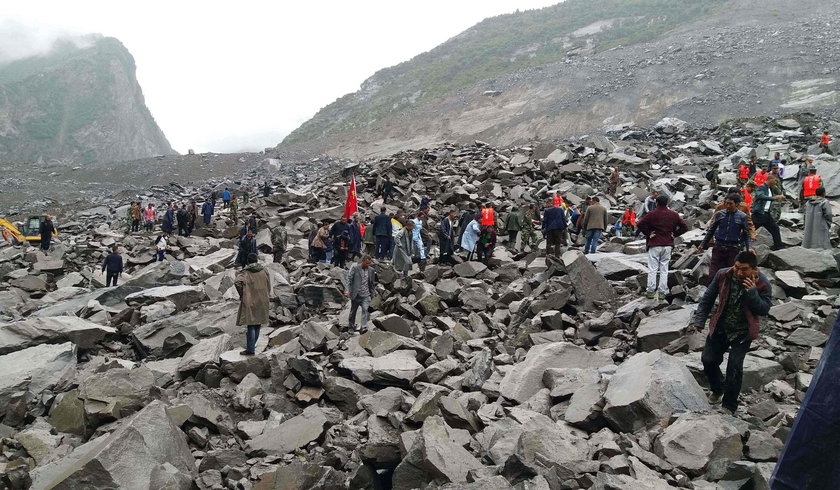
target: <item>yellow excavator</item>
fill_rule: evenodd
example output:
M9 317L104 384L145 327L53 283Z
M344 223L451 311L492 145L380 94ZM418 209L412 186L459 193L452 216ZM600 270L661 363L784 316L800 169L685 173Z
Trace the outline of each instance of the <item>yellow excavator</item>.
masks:
M0 234L5 241L9 241L14 245L20 244L24 242L41 242L40 229L41 224L45 219L45 215L38 216L31 216L19 227L6 219L0 218ZM52 236L58 236L58 229L56 226Z

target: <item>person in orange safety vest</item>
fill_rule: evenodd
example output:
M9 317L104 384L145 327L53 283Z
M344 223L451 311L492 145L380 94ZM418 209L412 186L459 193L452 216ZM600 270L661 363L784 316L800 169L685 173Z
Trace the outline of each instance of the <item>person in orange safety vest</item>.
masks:
M809 170L809 175L804 178L803 185L803 190L802 194L806 200L815 199L816 195L816 189L821 186L821 177L816 174L816 168L812 167Z
M496 223L496 215L495 210L492 205L488 203L481 209L480 214L480 226L494 226Z
M757 187L763 185L766 181L769 174L766 170L762 168L762 169L758 170L754 176L753 179Z
M746 161L742 161L739 165L738 183L742 188L749 179L749 173L750 171L749 166Z

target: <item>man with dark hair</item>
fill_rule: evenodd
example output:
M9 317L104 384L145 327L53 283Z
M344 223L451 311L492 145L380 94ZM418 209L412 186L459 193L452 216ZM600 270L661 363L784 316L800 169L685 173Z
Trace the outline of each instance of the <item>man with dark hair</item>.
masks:
M454 251L455 228L456 210L451 209L441 222L440 225L438 234L439 238L440 256L439 261L440 264L451 264Z
M657 208L644 216L638 223L637 229L645 235L648 254L647 296L651 300L657 296L657 273L658 275L658 300L664 300L668 291L668 277L669 265L674 244L674 238L688 231L688 226L678 213L668 208L669 198L663 195L656 198Z
M273 262L278 263L282 262L283 255L288 245L288 233L286 229L286 223L284 219L279 225L271 230L271 236L273 256Z
M468 207L461 215L458 222L458 233L457 237L456 244L459 248L462 241L464 232L471 221L476 218L476 213L473 204L469 204Z
M370 267L372 260L369 255L364 255L359 263L353 264L348 271L347 282L347 289L344 294L351 300L351 306L347 330L353 330L355 327L357 311L360 307L362 311L359 332L364 334L367 330L367 325L369 318L369 310L371 298L375 292L376 276L374 269Z
M718 270L732 266L742 246L748 250L752 250L752 245L747 215L739 207L741 200L741 195L736 192L729 194L724 202L724 209L716 212L712 219L712 223L698 248L698 252L702 253L714 235L714 244L709 269L709 281L713 280Z
M592 205L588 206L581 220L581 227L585 232L585 239L584 254L595 253L602 233L607 227L608 219L608 215L605 207L600 204L600 200L596 195L591 198Z
M538 244L538 238L534 227L535 221L539 220L537 213L536 205L530 204L527 210L524 212L522 220L521 237L521 250L524 250L527 245L531 251L535 251Z
M392 198L394 187L394 183L391 181L389 176L385 176L385 180L382 184L381 189L381 195L383 199L383 203L386 204Z
M551 255L560 256L562 251L561 246L566 245L565 234L567 225L564 207L558 206L553 206L553 202L549 199L544 210L542 223L543 233L546 238L546 256Z
M186 204L179 206L175 205L176 213L176 217L178 233L181 236L186 236L188 233L188 226L189 214L186 208Z
M40 247L45 253L50 249L52 237L55 232L55 228L50 215L45 215L44 219L41 223L39 229L39 233L41 240Z
M247 326L246 335L246 348L239 354L250 356L254 355L256 351L256 345L261 327L269 323L269 318L271 283L271 278L268 270L258 263L258 257L256 253L249 253L245 260L245 268L235 276L234 285L240 297L240 304L238 312L236 326Z
M772 250L778 250L784 247L781 240L780 229L770 213L771 206L774 201L784 199L784 195L779 194L775 195L772 189L776 182L777 177L769 175L765 183L756 189L752 211L752 216L756 229L764 227L769 231L773 239L773 243Z
M375 257L378 259L386 258L391 246L392 226L390 216L386 213L386 209L383 205L380 210L380 214L375 217L373 223L373 231L375 243Z
M248 256L251 254L257 255L258 252L256 240L253 231L249 230L244 237L240 240L236 263L243 266L247 265Z
M722 407L733 413L737 410L743 375L743 363L752 341L758 338L760 323L759 317L767 315L772 301L772 292L770 284L766 277L758 271L756 255L751 252L745 251L738 254L733 267L719 270L709 285L695 312L690 324L692 329L702 329L717 300L717 304L709 324L709 331L701 358L712 393L709 400L714 404L722 400ZM729 352L725 378L719 367L727 348Z
M106 273L106 287L113 285L113 286L117 286L118 277L123 273L123 260L119 252L119 246L114 245L111 252L107 256L102 266L102 271Z
M642 216L656 209L656 200L659 196L658 190L652 190L649 196L645 199L643 208L642 212Z

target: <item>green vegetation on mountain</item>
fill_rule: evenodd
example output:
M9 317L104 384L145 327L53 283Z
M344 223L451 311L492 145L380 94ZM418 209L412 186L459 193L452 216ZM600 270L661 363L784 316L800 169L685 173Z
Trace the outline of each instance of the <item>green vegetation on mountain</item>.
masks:
M71 41L59 42L48 54L10 62L0 66L0 161L20 161L55 160L72 163L83 163L137 158L174 152L146 107L135 74L136 67L132 56L120 42L113 38L99 38L82 47Z
M363 127L375 121L411 106L434 100L477 82L498 77L524 69L559 61L582 51L596 53L622 45L629 45L654 39L682 24L702 17L729 0L568 0L555 6L489 18L433 49L401 64L381 70L363 83L360 91L343 97L326 107L286 138L280 146L307 142L313 139ZM600 31L575 35L576 31L598 22L608 22Z

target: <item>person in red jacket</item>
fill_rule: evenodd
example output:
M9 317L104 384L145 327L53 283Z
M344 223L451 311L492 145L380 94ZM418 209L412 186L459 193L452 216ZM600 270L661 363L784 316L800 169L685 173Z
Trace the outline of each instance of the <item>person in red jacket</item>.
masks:
M626 236L633 236L635 233L635 228L637 224L635 211L632 206L628 206L623 216L621 221L623 234L626 234Z
M809 167L809 174L804 178L802 194L805 200L811 200L816 198L816 192L817 188L821 187L821 177L816 174L816 167Z
M766 170L762 168L757 171L753 178L757 188L762 185L766 182L768 175L770 174Z
M553 206L555 207L559 207L564 204L564 201L562 197L559 193L555 193L554 197L553 198Z
M824 133L820 136L819 145L822 151L822 153L826 153L831 154L829 147L830 141L831 143L831 138L828 131L824 131Z
M749 179L750 171L749 165L745 161L741 161L739 165L738 176L738 182L740 187L743 187L747 183Z
M655 210L645 215L638 223L638 228L647 238L648 262L647 298L652 299L656 297L657 273L659 277L658 300L664 300L668 290L668 273L672 250L674 245L674 238L688 231L688 226L678 213L668 208L668 196L660 195L656 200L657 206Z
M480 211L480 224L482 227L491 226L495 226L496 222L496 213L494 208L491 203L487 203Z

